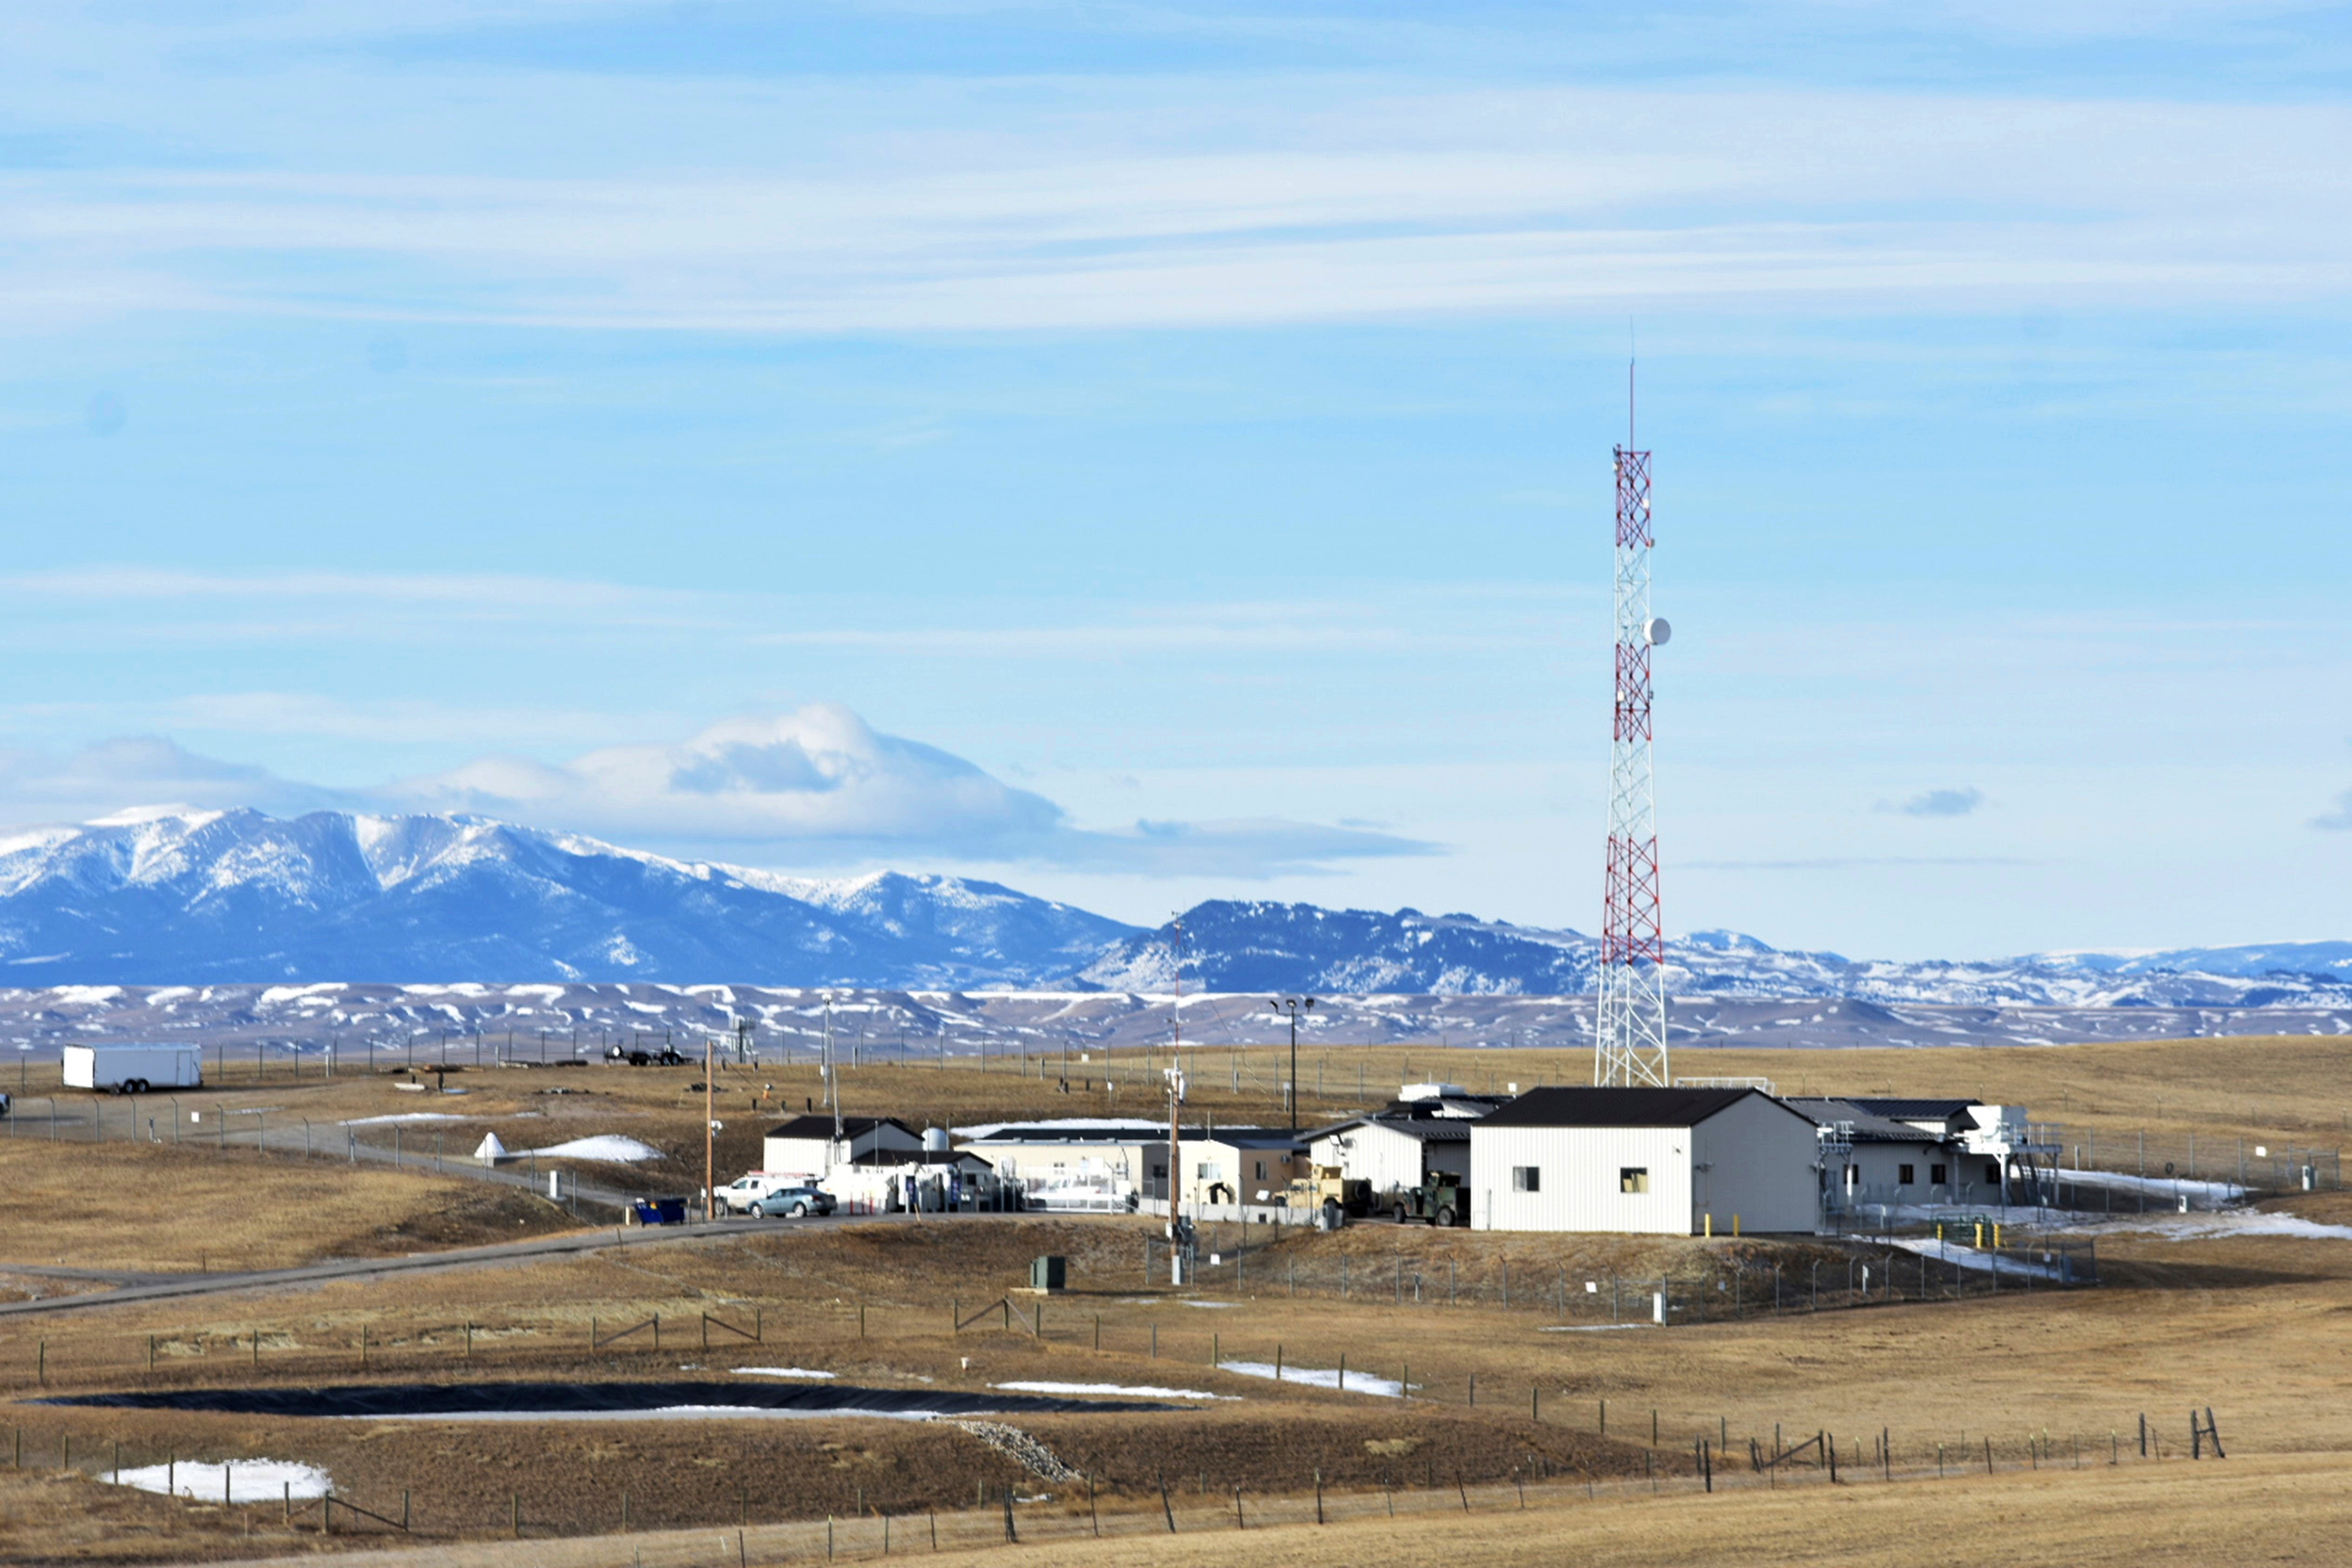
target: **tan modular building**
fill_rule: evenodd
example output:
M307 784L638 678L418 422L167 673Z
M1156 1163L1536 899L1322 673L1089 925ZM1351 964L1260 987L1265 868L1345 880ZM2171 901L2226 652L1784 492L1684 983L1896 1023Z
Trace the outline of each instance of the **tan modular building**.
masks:
M1471 1224L1478 1229L1612 1232L1675 1235L1815 1231L1820 1221L1819 1140L1815 1123L1780 1100L1757 1089L1538 1088L1471 1124Z
M1188 1134L1181 1144L1182 1190L1187 1205L1220 1205L1261 1204L1278 1199L1292 1179L1307 1175L1307 1150L1301 1138L1287 1131L1254 1128L1218 1128L1195 1138Z

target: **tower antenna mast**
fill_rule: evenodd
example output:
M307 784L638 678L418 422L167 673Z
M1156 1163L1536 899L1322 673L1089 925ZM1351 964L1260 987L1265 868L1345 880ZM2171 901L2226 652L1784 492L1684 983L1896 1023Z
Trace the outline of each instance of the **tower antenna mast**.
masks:
M1634 363L1628 358L1628 443L1613 450L1616 504L1614 562L1614 688L1607 858L1598 995L1594 1082L1601 1087L1670 1086L1653 758L1651 653L1672 635L1667 622L1651 616L1651 452L1634 448Z

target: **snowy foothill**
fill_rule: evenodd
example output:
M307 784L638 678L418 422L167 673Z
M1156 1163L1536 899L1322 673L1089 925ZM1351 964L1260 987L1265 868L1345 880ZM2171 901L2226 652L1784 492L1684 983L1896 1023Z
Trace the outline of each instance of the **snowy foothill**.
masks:
M748 1375L811 1380L832 1380L839 1375L834 1372L794 1367L738 1367L731 1370L738 1375Z
M1405 1389L1400 1381L1378 1377L1360 1371L1345 1371L1329 1368L1312 1368L1262 1363L1228 1361L1218 1363L1218 1370L1231 1373L1352 1393L1389 1397L1402 1397Z
M332 1488L329 1472L310 1465L270 1459L216 1462L186 1461L127 1468L110 1473L115 1483L150 1492L192 1498L202 1502L226 1500L233 1503L277 1502L288 1497L305 1500L325 1496Z
M1041 1381L1020 1381L991 1384L999 1391L1060 1395L1099 1395L1219 1400L1238 1400L1240 1396L1218 1394L1205 1391L1152 1385L1129 1385L1111 1384Z

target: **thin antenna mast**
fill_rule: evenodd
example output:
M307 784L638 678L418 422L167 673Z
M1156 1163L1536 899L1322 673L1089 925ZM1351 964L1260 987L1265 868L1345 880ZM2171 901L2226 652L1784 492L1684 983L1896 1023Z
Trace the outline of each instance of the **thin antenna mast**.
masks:
M1672 633L1666 621L1651 616L1651 453L1635 448L1635 361L1628 356L1628 443L1612 453L1617 508L1614 560L1615 650L1608 846L1596 1023L1595 1084L1602 1086L1670 1086L1664 982L1659 867L1654 806L1651 655Z

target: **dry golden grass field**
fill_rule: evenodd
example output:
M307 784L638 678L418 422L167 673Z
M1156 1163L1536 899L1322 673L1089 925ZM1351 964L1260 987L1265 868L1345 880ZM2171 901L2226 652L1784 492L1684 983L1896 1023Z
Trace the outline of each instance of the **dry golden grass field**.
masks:
M1235 1489L1254 1552L1279 1563L1358 1562L1435 1547L1475 1561L1876 1562L1930 1552L1948 1562L2337 1561L2352 1443L2352 1238L2100 1232L2101 1288L1846 1304L1846 1251L1831 1242L1485 1235L1378 1224L1253 1239L1244 1272L1179 1298L1144 1261L1155 1227L1134 1218L1013 1216L803 1227L750 1225L716 1237L499 1264L1 1319L0 1561L175 1562L400 1547L415 1563L735 1561L821 1557L828 1515L842 1555L875 1556L883 1511L911 1549L996 1558L1009 1488L1026 1560L1083 1551L1104 1562L1231 1553ZM192 1144L48 1142L37 1087L0 1160L13 1201L0 1218L0 1264L162 1272L275 1266L541 1235L576 1223L545 1200L452 1176ZM1182 1412L1024 1415L1016 1421L1093 1483L1048 1483L950 1425L869 1419L478 1423L274 1417L44 1405L43 1396L144 1389L528 1379L723 1378L733 1366L797 1366L869 1388L947 1390L1026 1380L1177 1387L1221 1396ZM2329 1149L2352 1090L2352 1045L2292 1039L1996 1049L1687 1054L1683 1071L1771 1077L1783 1091L1981 1094L2107 1138L2294 1139ZM233 1084L203 1092L206 1111L252 1105L317 1125L425 1108L479 1120L442 1125L452 1158L493 1125L514 1148L624 1131L669 1156L617 1182L682 1191L701 1180L699 1068L453 1073L466 1097L401 1092L382 1077ZM1044 1077L907 1064L846 1073L846 1109L925 1123L1143 1110L1140 1064L1073 1063L1066 1094L1057 1055ZM349 1500L396 1518L405 1492L415 1539L353 1517L322 1537L317 1510L163 1499L103 1484L120 1463L265 1458L320 1465ZM1562 1053L1330 1050L1319 1096L1302 1052L1307 1121L1352 1109L1359 1057L1374 1103L1407 1073L1473 1085L1575 1081L1590 1065ZM1737 1264L1783 1287L1723 1321L1604 1330L1610 1280L1710 1279ZM803 1068L722 1071L720 1180L756 1162L758 1131L814 1093L814 1073ZM1193 1065L1194 1107L1227 1121L1277 1119L1263 1069L1216 1048ZM1328 1371L1344 1356L1351 1372L1410 1383L1410 1400L1244 1375L1234 1362ZM1021 1283L1030 1257L1070 1258L1066 1294L951 1328ZM1754 1475L1748 1451L1824 1433L1844 1471ZM2231 1458L2189 1461L2189 1411L2211 1406ZM2277 1204L2328 1226L2352 1224L2352 1198L2326 1192ZM1720 1448L1714 1495L1694 1475L1695 1440ZM104 1288L20 1274L17 1293ZM590 1345L658 1313L662 1332ZM2140 1416L2154 1422L2158 1457L2138 1458ZM1318 1476L1331 1524L1311 1523Z

